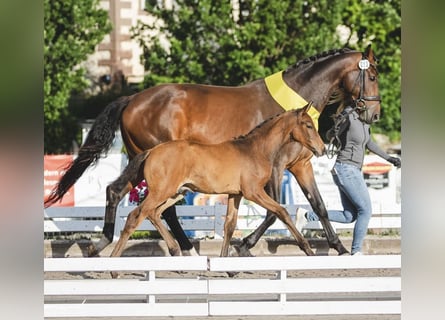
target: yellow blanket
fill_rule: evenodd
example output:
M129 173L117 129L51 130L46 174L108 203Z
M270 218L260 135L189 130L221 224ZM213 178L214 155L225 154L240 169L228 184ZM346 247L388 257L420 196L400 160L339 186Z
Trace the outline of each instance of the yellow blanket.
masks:
M276 102L286 110L296 109L304 107L308 102L286 84L283 79L282 76L283 71L281 71L276 73L265 78L266 86L269 92ZM320 113L312 105L309 110L309 114L313 120L315 126L318 131L318 120Z

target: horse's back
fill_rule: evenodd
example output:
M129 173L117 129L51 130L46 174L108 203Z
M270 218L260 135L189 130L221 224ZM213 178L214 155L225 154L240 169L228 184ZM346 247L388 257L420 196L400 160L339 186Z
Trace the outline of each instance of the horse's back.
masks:
M246 133L267 118L283 110L273 101L264 86L264 81L259 80L244 86L232 87L192 84L164 84L149 88L133 96L129 104L122 114L121 129L126 146L130 149L129 154L134 155L163 142L182 139L208 143L218 143Z

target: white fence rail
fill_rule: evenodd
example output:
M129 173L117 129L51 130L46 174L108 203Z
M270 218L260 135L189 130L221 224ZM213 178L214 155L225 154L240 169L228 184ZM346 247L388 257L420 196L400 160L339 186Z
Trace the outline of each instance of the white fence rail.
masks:
M401 270L401 255L375 255L370 256L257 257L239 258L179 257L154 257L86 258L44 259L44 273L56 272L147 271L147 277L143 279L93 279L67 280L44 280L44 318L66 317L208 316L239 315L331 315L354 314L401 314L401 285L400 272L396 272L397 276L381 276L383 269ZM332 270L351 270L353 269L365 271L369 269L380 269L379 275L354 277L344 276L331 276ZM328 270L327 274L317 278L293 277L289 274L295 270ZM157 277L159 271L181 271L180 277ZM249 278L235 277L227 277L227 271L238 272L249 271ZM186 271L193 271L190 276Z
M105 208L101 207L51 207L44 210L44 232L98 232L102 231ZM215 237L219 238L223 236L223 228L226 211L226 205L203 206L199 206L181 205L183 206L176 206L178 216L181 224L184 230L212 232ZM239 211L239 216L237 224L237 230L253 230L257 228L265 218L266 213L265 209L256 205L241 205ZM392 212L388 213L379 212L372 215L369 225L369 229L400 229L401 225L401 214ZM127 218L128 213L136 207L129 206L127 207L118 207L115 231L115 237L118 238ZM331 223L335 229L353 229L354 223L347 224L335 223ZM154 226L146 219L137 230L155 230ZM283 223L277 220L268 230L287 230ZM307 229L322 229L320 222L310 222L304 227ZM299 205L284 205L294 220L296 209ZM300 205L300 207L304 207L310 209L309 205Z

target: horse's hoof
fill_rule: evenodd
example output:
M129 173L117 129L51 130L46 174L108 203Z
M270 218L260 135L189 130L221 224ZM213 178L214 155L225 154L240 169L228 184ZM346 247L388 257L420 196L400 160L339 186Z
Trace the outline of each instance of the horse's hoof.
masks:
M230 246L229 249L228 256L231 257L239 257L239 248L238 248L235 246Z
M228 276L231 278L235 277L239 272L227 272Z
M239 257L255 257L250 251L250 250L243 246L234 246L237 251Z
M184 256L199 256L199 255L194 247L191 248L193 249L187 250L182 250L181 252L183 257Z
M111 271L110 274L113 279L115 279L119 278L119 274L117 272Z
M99 254L95 246L93 245L95 244L90 244L87 248L87 253L88 257L97 257Z
M338 254L340 255L338 256L350 256L350 252L346 251Z

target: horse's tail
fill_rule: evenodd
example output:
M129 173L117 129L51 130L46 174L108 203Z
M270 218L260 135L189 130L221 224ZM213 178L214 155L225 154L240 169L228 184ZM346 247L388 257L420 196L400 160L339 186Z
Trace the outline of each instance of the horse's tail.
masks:
M121 114L123 110L129 103L131 99L128 95L111 102L96 119L84 143L79 150L78 155L74 161L67 167L66 173L62 176L60 180L52 191L50 195L44 203L45 209L61 199L64 195L74 184L91 164L95 163L100 157L102 153L106 153L109 149L115 137L115 132L119 126Z

